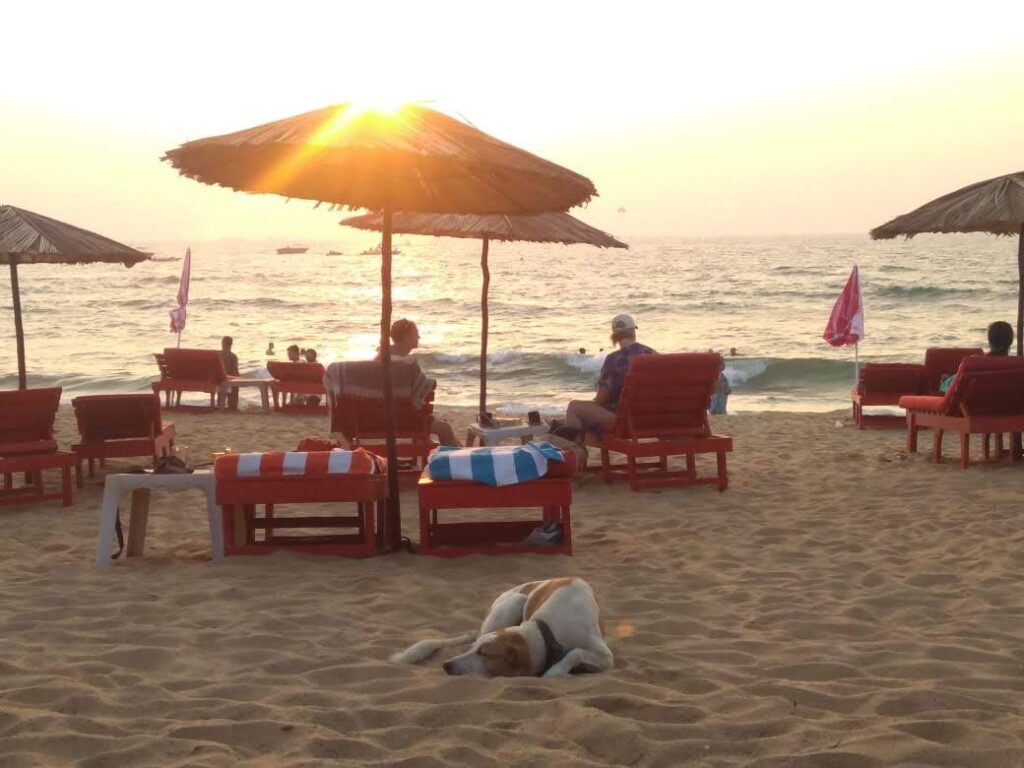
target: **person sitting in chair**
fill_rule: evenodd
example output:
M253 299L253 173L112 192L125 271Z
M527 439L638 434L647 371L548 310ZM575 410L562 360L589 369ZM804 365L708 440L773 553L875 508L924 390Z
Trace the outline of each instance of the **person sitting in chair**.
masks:
M599 434L614 421L630 360L635 355L656 354L655 350L636 341L637 326L631 315L621 314L614 317L611 324L611 340L620 347L605 358L597 384L597 391L593 400L577 400L569 403L561 435L582 442L585 432L589 430Z
M229 336L222 337L222 347L221 354L224 365L225 372L230 376L239 376L238 360L237 355L232 352L233 338ZM227 397L227 404L229 409L234 410L238 410L239 395L239 388L235 387L228 390Z
M419 346L420 336L417 325L414 321L402 318L393 322L390 331L392 343L390 347L391 360L398 361L411 358L411 352ZM437 437L440 444L447 446L461 446L452 427L448 422L434 417L429 430Z
M1007 321L995 321L988 326L987 332L989 348L988 356L1008 356L1014 340L1014 332L1012 327ZM945 376L939 383L939 393L945 393L952 384L955 378L955 371Z

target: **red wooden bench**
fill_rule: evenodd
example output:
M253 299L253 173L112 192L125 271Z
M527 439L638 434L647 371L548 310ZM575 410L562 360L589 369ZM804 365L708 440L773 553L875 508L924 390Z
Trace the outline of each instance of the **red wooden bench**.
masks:
M39 501L60 498L66 507L73 503L69 471L78 464L74 453L58 452L58 444L54 436L54 425L62 391L61 387L0 391L0 474L3 478L3 485L0 491L0 503L7 504ZM47 469L61 469L63 478L62 492L47 494L44 489L43 471ZM24 473L24 486L14 486L14 475ZM82 486L81 476L77 473L77 485Z
M715 484L722 492L728 484L726 453L733 450L732 437L712 434L707 416L707 410L721 370L720 355L708 353L681 354L641 355L631 358L620 399L615 421L605 431L600 443L603 476L607 484L618 478L627 478L633 491L658 488L702 484ZM714 453L717 457L717 474L710 477L698 477L695 456L702 453ZM686 470L670 470L667 459L672 456L686 456ZM613 464L610 457L611 452L624 454L626 463Z
M472 481L453 480L435 481L425 471L418 483L420 532L419 553L450 557L474 554L572 554L572 531L571 516L572 490L571 477L577 468L574 454L565 454L566 462L549 462L547 474L542 478L518 484L496 487ZM440 510L491 510L509 508L538 508L541 516L531 519L494 521L493 513L485 512L491 519L471 522L441 522ZM546 545L522 544L523 540L536 528L546 523L559 523L562 531L562 543Z
M327 409L326 389L323 384L325 369L320 363L269 361L267 365L268 371L274 380L271 386L274 410L326 413ZM320 404L312 405L302 402L306 396L319 396Z
M72 446L81 461L87 460L89 477L94 476L96 459L103 465L107 458L145 456L152 457L154 465L160 456L169 454L174 443L175 429L173 423L162 424L159 397L154 394L116 394L112 395L80 396L72 400L81 442Z
M387 498L386 474L303 474L250 477L240 477L237 473L238 455L220 457L215 461L216 501L223 509L225 555L256 555L282 551L296 551L310 554L367 557L382 551L380 536ZM279 505L354 503L354 512L349 508L328 514L306 515L281 515ZM304 455L307 461L326 461L327 452L309 452ZM258 506L263 506L263 515L258 514Z
M901 398L899 405L907 411L907 450L914 453L917 448L918 429L927 427L934 429L934 458L937 463L942 460L942 443L945 430L960 434L961 466L966 469L970 464L969 439L971 434L986 435L984 445L987 453L989 434L1024 431L1024 358L972 356L964 358L960 365L953 383L944 396L909 396Z

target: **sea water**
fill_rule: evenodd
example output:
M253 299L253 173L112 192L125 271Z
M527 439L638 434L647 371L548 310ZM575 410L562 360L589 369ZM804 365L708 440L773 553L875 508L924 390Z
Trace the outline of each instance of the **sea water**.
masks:
M730 410L824 410L846 407L854 373L854 349L829 347L821 337L828 315L854 264L860 264L867 334L860 348L860 361L922 361L926 346L984 346L986 324L999 318L1016 324L1016 240L980 235L920 236L911 240L873 242L865 235L836 236L629 239L630 250L492 242L488 379L488 408L514 413L558 410L571 398L590 397L604 357L613 347L608 337L611 317L625 312L637 319L639 340L659 351L724 351L731 386ZM19 270L30 386L64 386L65 398L78 394L146 391L158 374L152 354L178 342L167 326L180 281L181 260L189 244L193 253L190 301L181 347L219 349L221 335L232 335L243 375L266 376L266 346L273 341L280 361L289 343L317 349L321 362L372 358L379 340L380 257L359 255L367 237L356 232L329 242L309 242L306 254L276 255L277 241L133 242L162 260L126 269L118 265L23 265ZM394 318L414 318L421 331L420 362L429 375L438 379L438 405L477 405L479 386L481 272L479 241L398 237L393 272ZM0 389L17 387L13 313L7 269L0 272Z

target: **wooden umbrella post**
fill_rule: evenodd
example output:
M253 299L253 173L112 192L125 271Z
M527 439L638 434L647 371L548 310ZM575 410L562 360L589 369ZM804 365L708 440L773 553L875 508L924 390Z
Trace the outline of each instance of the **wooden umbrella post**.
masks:
M391 366L390 331L392 312L392 210L386 207L383 212L381 267L382 300L380 338L380 357L383 369L384 409L385 418L389 500L384 529L382 533L383 543L386 550L396 549L400 543L400 508L393 386Z
M1018 302L1017 325L1016 329L1017 337L1017 352L1018 356L1024 355L1024 342L1022 342L1022 335L1024 335L1024 223L1021 223L1019 231L1018 252L1018 270L1019 274L1018 293Z
M17 357L19 384L19 389L23 390L27 389L27 382L22 315L20 299L20 291L18 282L17 265L18 257L12 253L9 257L10 275L12 292L16 338Z
M478 421L482 426L485 422L487 408L487 363L489 319L488 296L489 292L490 276L488 261L489 237L484 237L482 243L481 261L482 279L481 308L481 342L479 412Z

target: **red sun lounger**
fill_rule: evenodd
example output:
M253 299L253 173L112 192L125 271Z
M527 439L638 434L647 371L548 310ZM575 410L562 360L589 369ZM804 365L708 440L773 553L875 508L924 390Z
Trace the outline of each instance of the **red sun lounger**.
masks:
M707 410L721 370L720 355L708 353L637 355L630 360L615 420L605 431L600 443L604 481L609 483L618 478L627 478L633 491L699 484L714 484L722 491L729 485L725 455L733 449L732 437L712 434L707 416ZM715 453L717 458L717 474L709 477L698 477L695 456L702 453ZM686 469L669 469L668 460L672 456L686 456ZM625 463L613 464L610 457L611 452L625 455Z
M274 410L313 413L326 413L327 409L326 389L323 384L325 369L320 363L269 361L266 367L274 380L271 386ZM310 404L304 401L311 396L316 396L320 401L316 404Z
M72 505L71 472L78 465L75 453L58 451L58 444L54 436L54 425L62 391L61 387L0 391L0 475L4 479L0 492L0 504L9 504L61 499L65 507ZM60 469L62 473L62 489L55 493L47 493L44 489L43 470ZM14 486L14 476L24 472L25 485ZM77 473L77 486L82 487L81 475Z
M909 396L901 398L899 405L907 411L908 451L915 452L917 448L917 433L920 428L932 428L934 432L934 456L937 463L942 460L942 439L945 431L957 432L960 437L961 467L967 468L970 462L969 449L969 435L1024 431L1024 358L971 356L964 358L949 389L944 396Z
M152 388L155 394L165 393L165 407L197 409L207 411L216 408L216 398L222 390L222 385L231 378L226 374L220 350L209 350L166 348L162 354L156 356L162 379L152 384ZM209 406L181 406L181 396L183 392L200 392L208 394L210 399Z
M852 393L854 423L859 429L872 428L898 428L903 426L905 419L902 414L865 414L863 410L864 406L897 406L902 396L925 394L925 367L920 364L898 363L867 363L860 369L856 388Z
M162 424L159 397L154 394L116 394L112 395L82 396L72 399L81 442L71 447L82 461L88 460L88 476L93 477L97 458L103 465L108 458L144 456L152 458L154 465L159 457L168 455L174 443L175 428L172 423Z

